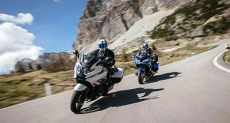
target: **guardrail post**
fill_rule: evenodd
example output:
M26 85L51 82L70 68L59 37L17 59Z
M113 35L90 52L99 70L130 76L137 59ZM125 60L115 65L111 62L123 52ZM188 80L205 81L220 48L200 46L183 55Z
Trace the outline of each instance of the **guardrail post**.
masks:
M51 86L49 82L47 82L44 84L45 92L46 96L48 96L52 95L52 91Z
M227 44L227 45L226 49L230 51L230 44Z

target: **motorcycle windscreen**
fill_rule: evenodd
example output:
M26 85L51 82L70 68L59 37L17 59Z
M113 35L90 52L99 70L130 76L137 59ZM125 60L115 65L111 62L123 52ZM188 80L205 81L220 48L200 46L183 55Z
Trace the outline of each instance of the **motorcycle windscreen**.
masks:
M86 73L86 81L87 81L93 85L98 85L102 83L100 82L104 82L102 81L107 79L108 70L104 67L102 66L98 66L94 65L90 68L90 71Z

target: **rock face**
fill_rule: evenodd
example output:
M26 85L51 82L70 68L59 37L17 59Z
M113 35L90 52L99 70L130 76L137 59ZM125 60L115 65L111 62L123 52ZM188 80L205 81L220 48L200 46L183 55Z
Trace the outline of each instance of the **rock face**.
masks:
M39 70L44 70L50 72L56 72L65 70L69 70L73 69L74 63L75 63L75 59L72 55L68 53L63 52L61 53L45 53L38 58L37 60L25 59L22 60L17 62L15 66L15 71L18 72L22 73L34 71Z
M77 37L78 37L75 43L75 47L77 48L81 48L96 41L97 39L101 38L105 38L112 42L122 35L125 32L136 22L144 17L144 16L149 15L166 8L169 9L179 5L179 4L184 3L189 1L191 0L88 0L88 1L84 14L81 18L79 28L79 33Z

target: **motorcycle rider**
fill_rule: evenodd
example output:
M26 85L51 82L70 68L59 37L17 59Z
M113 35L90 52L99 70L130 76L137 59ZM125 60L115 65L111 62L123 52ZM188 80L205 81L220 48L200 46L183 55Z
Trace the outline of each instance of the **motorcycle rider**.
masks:
M111 85L115 83L113 83L109 80L114 70L112 67L113 65L114 67L115 61L115 56L113 51L108 48L108 44L106 40L104 39L100 39L98 44L98 48L94 51L91 53L95 56L93 60L92 60L88 63L89 67L88 65L89 68L98 61L101 61L97 64L100 64L104 66L104 67L108 69L107 81L106 83L107 85L105 89L104 95L107 95L108 90L110 86Z
M99 60L100 61L99 64L103 64L106 68L111 69L112 67L115 63L115 56L113 51L108 48L108 44L106 40L105 39L101 39L100 41L99 39L98 48L94 51L91 53L95 56L93 60L88 63L89 66L93 65L95 63Z
M156 50L155 46L153 50L150 46L149 48L149 43L148 45L147 41L145 41L142 47L142 49L140 49L137 55L141 55L141 53L147 53L147 57L152 59L152 61L151 66L154 66L154 64L158 62L158 56L156 52L153 52ZM156 69L153 67L152 68L152 70L155 72L157 72L158 69Z

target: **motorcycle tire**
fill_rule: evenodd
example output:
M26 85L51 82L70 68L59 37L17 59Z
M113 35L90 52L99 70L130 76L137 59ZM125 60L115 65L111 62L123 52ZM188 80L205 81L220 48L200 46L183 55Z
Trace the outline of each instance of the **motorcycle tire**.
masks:
M84 93L75 91L74 92L72 95L70 108L73 113L78 114L81 112L81 107L83 106L85 98L84 97Z
M140 74L142 73L138 73L138 80L139 84L143 84L144 79L143 75Z

